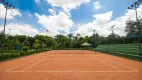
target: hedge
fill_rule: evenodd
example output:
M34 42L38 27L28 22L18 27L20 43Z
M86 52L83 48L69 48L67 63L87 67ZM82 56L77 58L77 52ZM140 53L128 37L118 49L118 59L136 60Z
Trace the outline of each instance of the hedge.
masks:
M6 60L14 58L22 56L19 54L21 53L4 53L2 58L1 55L0 56L1 57L0 60L3 60L1 59Z
M19 51L17 50L4 50L4 53L19 53Z
M10 53L4 53L2 57L0 54L0 61L2 61L16 58L23 56L30 55L36 53L44 52L45 51L49 51L47 50L38 50L36 51L30 51L26 52L22 51L18 53L12 53L14 52Z
M85 47L87 48L64 48L60 49L58 48L54 48L54 50L92 50L94 48L90 47Z
M139 61L142 61L142 56L129 54L125 52L125 53L118 52L112 51L108 49L104 49L98 48L99 49L95 49L95 51L102 52L104 53L113 55L126 58Z

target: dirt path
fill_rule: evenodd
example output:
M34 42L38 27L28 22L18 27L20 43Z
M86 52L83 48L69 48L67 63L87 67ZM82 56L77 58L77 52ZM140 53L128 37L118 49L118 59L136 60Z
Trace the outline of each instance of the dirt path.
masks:
M86 50L53 50L55 51L42 52L44 53L37 54L30 56L28 56L12 60L3 62L0 62L0 80L142 80L142 75L141 77L142 71L142 62L135 61L106 54L104 54L97 52L95 55L95 52Z

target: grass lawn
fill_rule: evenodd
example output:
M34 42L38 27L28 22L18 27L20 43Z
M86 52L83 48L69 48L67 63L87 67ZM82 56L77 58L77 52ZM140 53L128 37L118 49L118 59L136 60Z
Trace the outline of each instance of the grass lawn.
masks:
M138 47L138 43L134 43L134 44L108 44L108 45L100 45L97 47L97 49L102 49L102 50L106 50L111 52L116 52L116 53L125 53L125 54L130 54L130 55L139 55L139 47ZM141 48L142 48L142 44L141 44ZM142 50L142 49L141 50Z

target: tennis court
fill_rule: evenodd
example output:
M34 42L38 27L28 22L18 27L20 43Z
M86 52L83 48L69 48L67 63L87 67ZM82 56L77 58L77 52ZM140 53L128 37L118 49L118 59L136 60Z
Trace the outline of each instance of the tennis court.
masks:
M106 54L103 54L99 52L97 52L86 50L54 50L52 51L44 52L42 53L24 57L22 58L12 60L3 62L0 62L0 79L3 80L142 80L142 75L141 77L142 71L142 62L135 61Z

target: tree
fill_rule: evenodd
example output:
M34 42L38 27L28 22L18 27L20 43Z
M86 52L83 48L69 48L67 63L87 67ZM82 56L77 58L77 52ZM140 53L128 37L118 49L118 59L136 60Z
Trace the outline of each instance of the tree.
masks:
M33 43L33 47L37 50L41 48L41 44L40 40L36 39L34 45Z
M60 35L56 35L55 38L56 43L55 48L61 49L65 48L69 48L69 41L66 36Z
M89 41L90 45L91 43L92 45L95 49L98 45L99 36L97 32L96 34L96 30L93 30L94 34L93 32L92 36L90 36Z
M18 35L18 38L20 42L21 43L22 43L28 38L24 35L20 35L19 37Z
M125 31L127 36L132 36L136 35L138 31L137 32L137 27L135 21L131 20L129 21L127 21L126 24Z
M118 43L117 40L118 38L119 40L120 36L114 33L110 33L112 34L108 35L107 39L108 37L108 43L111 44L117 44Z
M138 19L138 22L136 22L133 20L127 21L126 24L125 31L127 35L128 36L134 36L139 34L139 30L141 35L142 35L142 19ZM137 27L137 25L138 25L138 26Z
M68 33L69 42L69 46L71 49L72 45L72 40L73 34L71 32L69 35Z
M89 42L89 37L87 36L85 36L83 40L83 42Z
M125 29L126 34L127 38L126 42L127 40L127 43L133 43L137 42L138 37L140 34L140 40L142 40L141 38L142 34L142 19L139 18L138 21L139 22L137 22L133 20L127 21Z
M33 37L28 37L27 42L28 40L29 46L29 48L33 48L32 47L35 41L35 38Z

